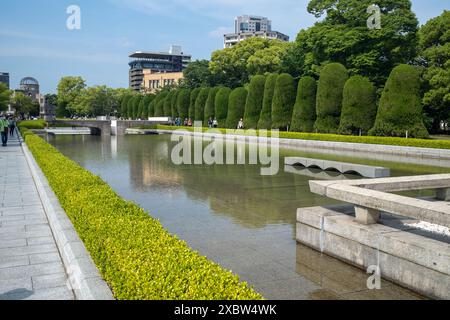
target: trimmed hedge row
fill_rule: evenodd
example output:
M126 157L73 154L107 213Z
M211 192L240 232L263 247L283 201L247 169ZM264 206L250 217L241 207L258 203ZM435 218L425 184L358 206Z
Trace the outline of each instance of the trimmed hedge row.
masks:
M27 144L47 178L51 186L75 227L103 277L108 283L117 299L144 300L152 299L161 300L187 300L207 299L216 300L241 299L246 300L263 298L245 283L239 281L238 277L189 248L187 244L165 230L159 222L138 206L121 198L99 177L94 175L63 155L56 149L26 129L22 129Z
M332 134L309 133L295 132L279 132L279 137L289 139L312 140L319 141L342 142L387 145L412 147L442 149L450 149L450 140L441 140L421 139L393 137L362 136L355 136ZM194 131L194 128L190 127L178 127L158 125L156 129L167 130L175 130L181 128L190 131ZM203 128L204 132L210 128ZM219 129L224 133L225 133L225 129ZM267 131L268 135L270 136L270 131ZM242 131L242 135L247 132Z
M38 120L32 120L20 121L17 126L18 126L19 129L26 128L30 129L41 130L46 128L47 124L44 120L40 119Z

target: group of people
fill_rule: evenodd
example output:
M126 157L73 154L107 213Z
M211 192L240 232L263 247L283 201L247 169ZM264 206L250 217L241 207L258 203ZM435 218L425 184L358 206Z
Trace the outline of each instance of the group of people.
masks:
M191 118L185 118L183 122L182 122L181 118L177 117L173 122L173 125L178 126L192 127L193 126L193 122ZM218 128L219 126L218 120L215 118L210 117L208 121L208 127L211 128ZM244 129L244 122L242 118L241 118L238 124L237 129Z
M177 126L189 126L189 127L193 126L193 122L192 119L188 118L190 119L184 118L186 119L182 122L181 118L177 117L173 122L174 125Z
M5 147L7 146L8 139L8 135L9 136L13 137L16 129L16 122L14 118L9 116L9 117L2 114L0 117L0 130L2 146Z
M219 125L217 120L215 117L214 120L211 118L209 118L208 123L209 128L218 128L218 124Z

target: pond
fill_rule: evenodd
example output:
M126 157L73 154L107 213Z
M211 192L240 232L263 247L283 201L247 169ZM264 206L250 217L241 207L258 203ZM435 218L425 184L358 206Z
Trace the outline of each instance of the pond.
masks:
M278 174L274 176L260 176L260 165L173 165L170 156L173 145L169 135L102 137L98 136L47 136L48 141L64 154L103 179L121 196L138 204L160 221L166 229L188 243L192 248L240 276L242 280L247 282L268 299L421 299L418 295L383 280L382 290L368 290L366 284L368 276L365 272L296 243L295 238L296 208L334 204L335 201L310 193L308 182L312 179L333 178L334 173L327 177L316 170L298 170L281 166ZM284 156L295 156L319 158L390 167L392 176L449 172L449 168L427 167L416 165L351 158L312 151L296 151L282 149L280 164L284 163Z

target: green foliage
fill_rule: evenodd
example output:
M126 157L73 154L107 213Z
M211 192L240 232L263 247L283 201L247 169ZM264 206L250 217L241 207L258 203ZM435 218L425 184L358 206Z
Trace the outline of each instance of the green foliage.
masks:
M171 111L170 116L171 114L172 119L174 119L178 117L178 111L177 100L179 92L179 90L175 90L171 98Z
M94 175L66 157L42 139L24 129L27 144L47 178L49 183L85 245L101 274L112 290L115 298L122 300L216 300L261 299L261 296L248 287L246 283L240 282L238 277L189 248L187 244L165 230L161 223L135 204L124 200L118 195L99 177Z
M289 126L292 119L293 107L295 103L296 93L295 82L292 76L288 74L282 74L277 77L272 104L272 129L285 129Z
M306 132L314 132L314 124L316 120L316 101L317 85L315 79L309 76L305 76L307 77L302 77L299 81L298 86L296 102L294 106L293 116L292 118L290 131Z
M15 109L17 113L19 113L23 115L28 114L33 111L33 109L39 108L40 107L35 105L37 104L28 96L21 92L16 92L13 97L12 100L11 104L14 109Z
M423 123L423 119L422 108L420 98L420 80L419 73L414 67L407 65L399 65L392 71L384 89L381 99L374 128L370 132L371 135L382 136L405 136L407 130L409 137L422 138L428 137L428 133Z
M263 103L260 118L258 124L258 129L271 129L272 123L272 105L275 88L276 82L279 74L269 74L266 78L265 86L264 90Z
M210 88L202 88L199 93L195 103L195 116L194 120L197 121L202 121L203 123L204 117L204 110L207 99L209 94Z
M184 75L182 86L188 88L192 89L200 87L210 87L214 86L216 81L214 76L211 72L209 68L209 61L205 60L197 60L199 61L194 61L188 64L188 65L183 71L183 77Z
M148 113L149 117L154 117L155 115L155 106L158 100L157 100L155 96L155 99L154 99L149 103L148 108Z
M196 88L192 90L190 96L190 100L188 116L191 119L195 119L195 104L198 96L201 90L201 88Z
M215 100L215 117L218 122L220 128L221 127L225 127L228 113L228 109L229 97L232 91L231 89L226 87L221 87L223 88L220 88L216 95Z
M70 113L75 114L77 111L76 99L86 87L85 81L80 77L63 77L59 82L57 88L58 102L58 106L60 110L57 112L61 115Z
M149 116L149 106L151 102L155 99L155 95L153 94L146 94L141 100L139 108L141 111L139 117L140 118L143 120L147 120Z
M128 105L129 101L133 98L133 95L125 95L122 99L121 103L121 107L120 112L121 117L126 118L128 118Z
M134 97L132 108L132 118L134 119L138 119L139 115L139 107L142 97L140 94Z
M423 77L426 82L426 88L423 101L427 115L433 119L433 125L432 129L435 133L440 130L440 122L450 120L450 11L445 10L440 16L430 20L419 30L421 57L426 67Z
M240 120L244 117L245 107L247 96L247 91L244 87L235 88L231 93L229 97L228 111L226 123L226 127L230 129L236 129Z
M0 83L0 111L4 111L7 110L9 102L10 102L11 92L4 83Z
M264 90L266 79L263 75L255 75L251 80L248 89L248 94L245 109L244 119L245 127L248 129L257 129L258 123L261 113L264 94Z
M292 132L279 132L279 138L286 139L294 139L318 141L326 141L350 143L359 143L368 144L385 145L400 146L424 148L443 149L450 149L450 140L441 140L421 139L394 137L361 136L355 136L331 134L310 133ZM178 127L159 125L157 125L157 128L163 130L173 130L178 129ZM253 136L247 131L237 130L236 134ZM184 130L192 131L195 129L191 127L183 127ZM218 129L225 135L225 129ZM209 128L204 128L205 132ZM255 134L259 134L258 130ZM270 137L270 130L269 132L268 131Z
M164 91L160 93L159 93L155 99L155 103L154 106L155 108L154 113L154 117L163 117L164 115L164 106L166 99L166 98L169 94L169 92L168 91Z
M314 127L318 132L325 133L336 133L339 127L342 107L343 89L348 77L348 73L345 67L338 63L330 63L324 67L321 73L318 84L316 105L317 119Z
M418 21L415 15L411 10L411 0L385 0L376 2L381 9L381 30L372 30L367 27L367 21L371 14L367 12L367 8L375 2L373 0L311 0L308 6L308 11L318 17L324 17L321 21L316 23L313 27L300 31L293 46L289 48L283 59L283 71L288 72L295 76L309 75L317 77L323 65L332 62L338 62L347 67L351 74L358 74L367 77L379 87L384 84L390 72L397 64L410 62L416 57Z
M206 127L208 124L208 120L211 119L209 118L214 119L215 115L215 100L217 92L220 90L220 87L214 87L209 90L209 91L208 97L205 103L205 106L204 119L203 123Z
M279 40L265 39L263 38L253 37L238 43L232 47L213 52L210 67L212 74L216 76L218 84L228 87L233 88L240 86L244 86L252 75L260 74L264 74L268 72L278 72L281 67L281 58L289 45Z
M190 99L191 91L188 89L181 89L178 94L177 99L178 115L180 118L182 122L183 120L188 118L189 114Z
M19 121L17 125L19 129L41 130L46 128L48 124L43 120L41 119L37 119L39 120L33 120Z
M372 83L367 78L360 76L353 76L345 84L343 92L343 100L340 125L339 130L339 134L358 134L361 132L365 136L373 126L374 124L377 112L376 97L376 89Z
M174 95L175 91L170 91L167 95L164 100L163 111L163 116L167 117L171 117L172 109L172 98Z

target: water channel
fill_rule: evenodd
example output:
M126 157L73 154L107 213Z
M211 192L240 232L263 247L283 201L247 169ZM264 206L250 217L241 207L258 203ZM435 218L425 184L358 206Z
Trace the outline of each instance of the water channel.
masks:
M280 171L276 176L260 176L260 165L173 165L170 156L174 144L168 135L103 137L97 136L47 136L48 141L64 154L103 179L121 196L138 204L160 221L166 229L188 243L192 248L240 276L242 280L247 282L268 299L421 299L420 295L383 280L381 290L367 290L368 275L364 271L346 264L296 243L295 238L296 208L334 204L332 200L310 193L308 180L328 178L318 171L284 168L284 156L310 157L389 167L393 176L450 172L450 168L443 168L374 160L350 158L343 155L321 153L310 151L281 150Z

